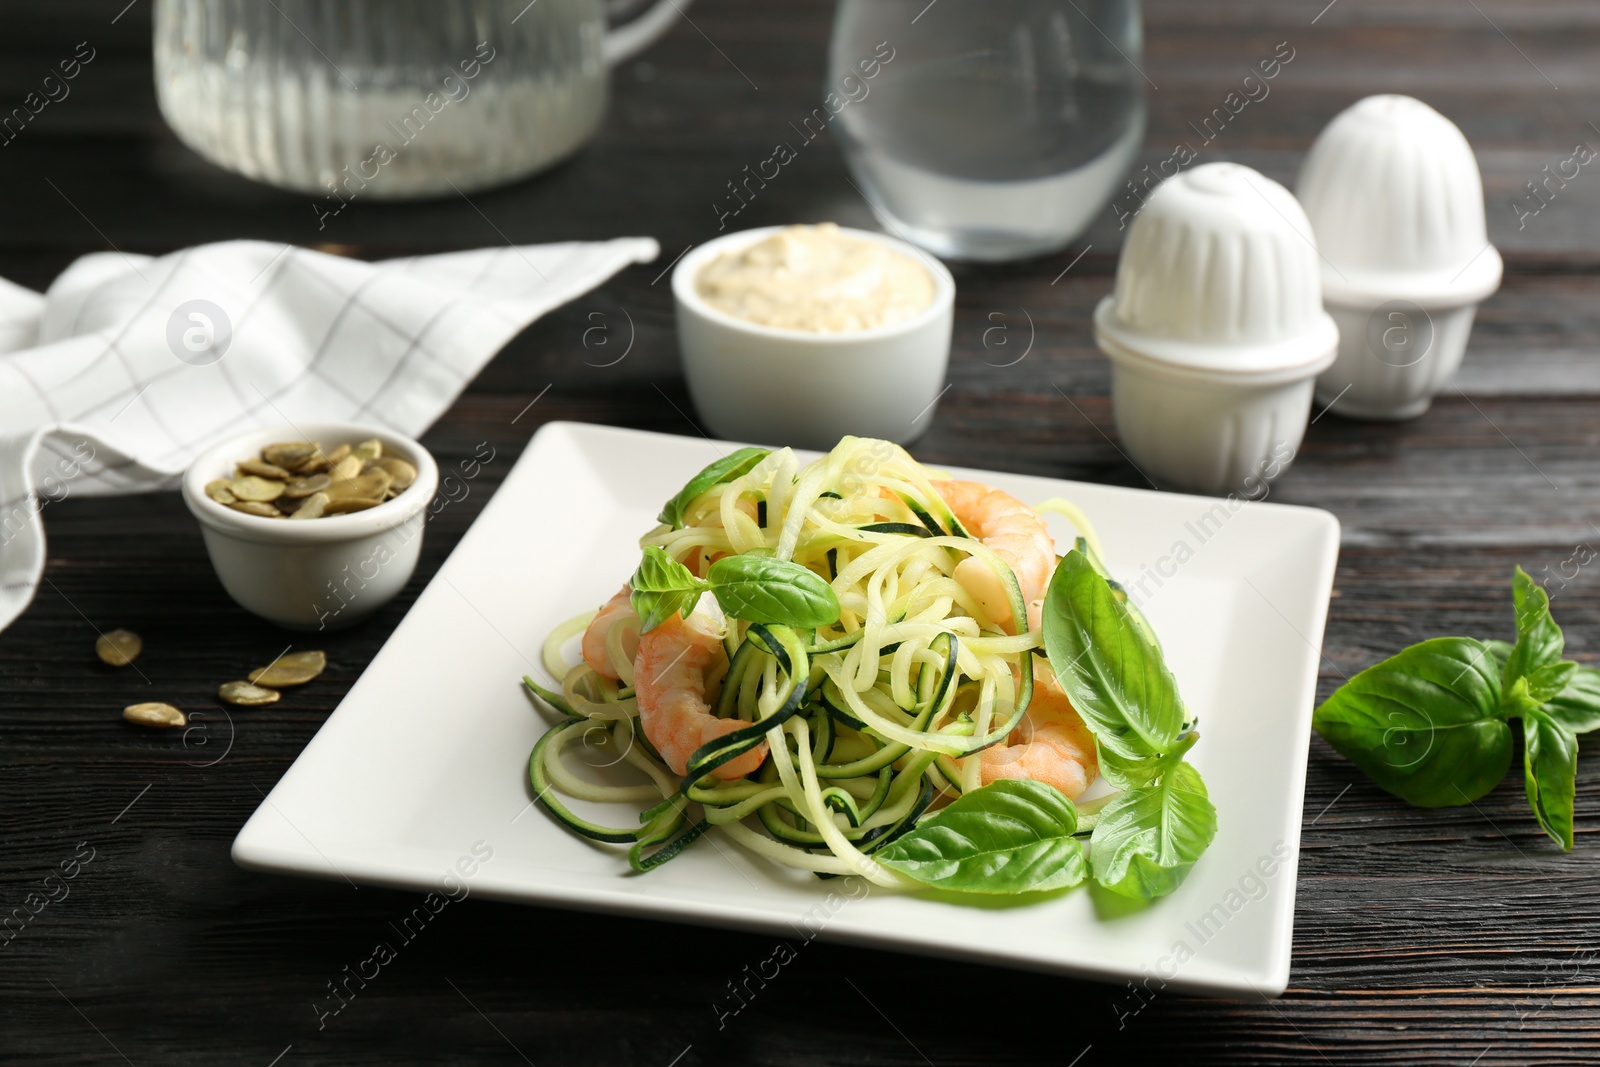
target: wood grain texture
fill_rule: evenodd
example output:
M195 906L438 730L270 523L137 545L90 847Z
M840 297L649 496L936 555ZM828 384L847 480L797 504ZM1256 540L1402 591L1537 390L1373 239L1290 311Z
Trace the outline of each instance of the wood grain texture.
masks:
M1537 831L1515 777L1470 808L1412 810L1379 791L1317 738L1310 748L1291 990L1275 1003L1236 1003L1117 988L811 943L738 1013L725 1015L729 984L772 952L771 938L471 901L449 908L322 1029L314 1005L417 902L413 894L246 874L228 860L232 837L349 688L544 420L564 418L694 434L660 268L683 248L713 235L720 190L816 104L832 5L820 0L701 0L661 46L617 73L611 117L591 148L547 176L464 202L355 206L319 230L310 202L221 173L184 150L160 122L150 86L148 6L117 0L15 0L0 36L0 111L86 38L98 51L72 92L0 151L0 275L41 288L78 254L112 248L149 253L239 235L322 246L370 258L487 244L652 234L667 254L536 323L500 355L423 440L450 467L487 440L498 456L431 525L417 579L369 624L327 638L328 674L270 708L220 714L214 686L276 656L289 638L232 606L209 573L197 531L175 495L50 504L48 580L30 611L0 639L0 915L21 904L61 862L93 849L69 890L0 948L0 1062L176 1064L890 1064L1113 1063L1172 1053L1193 1064L1574 1064L1600 1061L1600 775L1590 742L1580 756L1576 851L1564 857ZM1205 149L1290 182L1316 130L1357 97L1381 90L1420 94L1462 125L1483 161L1493 238L1508 258L1506 286L1483 306L1461 381L1419 421L1385 426L1321 416L1275 499L1330 508L1345 529L1320 691L1407 643L1448 632L1508 637L1511 566L1558 570L1578 544L1600 544L1600 250L1600 176L1586 172L1521 229L1504 201L1579 140L1600 144L1600 12L1573 0L1367 3L1154 0L1145 11L1152 125L1141 164L1154 161L1281 40L1297 51L1272 91ZM1125 485L1144 484L1117 447L1106 364L1093 348L1087 316L1110 285L1121 233L1109 212L1076 247L1034 263L961 269L952 384L918 457ZM820 137L737 220L738 226L825 219L871 224L830 143ZM1554 597L1573 655L1599 662L1600 582L1591 563ZM137 732L116 717L123 704L156 696L211 714L188 739ZM95 631L122 624L146 637L138 673L104 668L91 653ZM598 321L628 358L594 348Z

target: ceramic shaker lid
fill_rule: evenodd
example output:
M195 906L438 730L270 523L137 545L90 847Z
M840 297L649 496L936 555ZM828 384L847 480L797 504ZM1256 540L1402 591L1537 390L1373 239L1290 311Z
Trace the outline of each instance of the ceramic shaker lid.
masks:
M1290 372L1329 357L1337 342L1337 329L1323 308L1322 278L1313 229L1299 203L1284 187L1246 166L1213 162L1168 179L1154 191L1130 229L1119 263L1115 291L1096 310L1096 331L1111 357L1138 358L1220 375Z
M1502 269L1500 255L1487 241L1482 184L1477 161L1464 135L1450 120L1419 100L1397 94L1364 98L1335 117L1318 137L1303 167L1297 189L1323 254L1322 277L1325 297L1331 302L1352 307L1403 298L1432 308L1478 302L1498 287Z

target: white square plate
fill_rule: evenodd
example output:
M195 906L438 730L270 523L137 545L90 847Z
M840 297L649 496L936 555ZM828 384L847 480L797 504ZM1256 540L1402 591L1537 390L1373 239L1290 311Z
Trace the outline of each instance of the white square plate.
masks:
M756 858L715 834L649 875L633 875L622 851L577 838L533 806L525 765L546 723L519 685L522 674L539 672L541 643L556 624L607 599L638 564L637 538L688 477L731 447L698 439L557 422L543 427L486 508L371 665L237 837L232 856L249 868L437 891L460 860L473 892L506 900L812 937L1108 980L1148 980L1187 990L1245 996L1275 996L1287 986L1307 747L1321 641L1338 546L1337 520L1321 510L1185 496L998 473L960 471L1031 502L1064 495L1079 504L1100 532L1109 568L1133 592L1159 634L1186 701L1199 717L1202 739L1192 753L1220 814L1217 838L1178 892L1143 908L1089 887L1025 906L965 905L815 878Z

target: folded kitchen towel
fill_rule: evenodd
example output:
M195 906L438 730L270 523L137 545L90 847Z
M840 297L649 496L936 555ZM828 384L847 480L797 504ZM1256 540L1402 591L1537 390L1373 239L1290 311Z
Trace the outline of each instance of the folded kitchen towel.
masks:
M107 495L175 488L190 460L213 443L256 426L337 420L365 421L417 436L438 417L491 357L535 318L597 286L628 264L648 262L659 254L655 240L633 238L599 242L497 248L367 263L273 243L238 241L195 247L157 258L116 253L89 254L72 264L43 295L0 280L0 629L9 625L31 600L43 574L46 547L40 516L48 502L72 495Z

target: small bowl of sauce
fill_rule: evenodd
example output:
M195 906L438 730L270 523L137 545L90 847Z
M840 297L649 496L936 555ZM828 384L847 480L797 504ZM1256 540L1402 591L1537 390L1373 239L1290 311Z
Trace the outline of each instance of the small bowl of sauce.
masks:
M693 250L680 261L673 274L678 334L691 396L706 424L719 436L737 440L827 449L846 433L908 443L927 429L944 386L950 346L955 285L947 268L926 253L889 236L826 224L767 228L727 234Z

